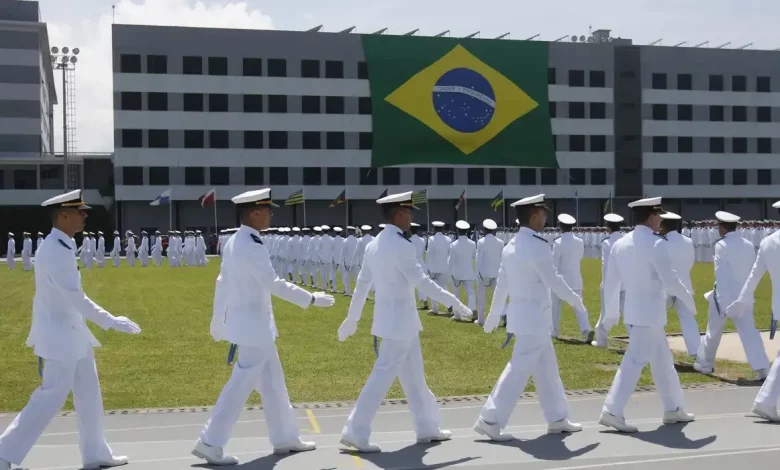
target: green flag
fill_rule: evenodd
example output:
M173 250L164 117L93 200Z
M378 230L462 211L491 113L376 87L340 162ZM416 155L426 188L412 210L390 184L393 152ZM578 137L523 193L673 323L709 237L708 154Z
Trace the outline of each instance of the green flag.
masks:
M372 168L405 164L451 164L538 167L557 167L549 114L547 74L548 60L547 42L412 37L398 36L364 35L362 41L369 72L373 130Z

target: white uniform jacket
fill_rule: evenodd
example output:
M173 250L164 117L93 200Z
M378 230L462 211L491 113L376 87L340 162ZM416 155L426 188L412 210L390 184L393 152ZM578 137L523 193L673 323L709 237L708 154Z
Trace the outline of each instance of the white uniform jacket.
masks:
M554 264L557 270L563 277L567 284L574 290L582 290L583 286L581 272L581 262L584 255L584 249L585 245L584 241L570 232L563 234L553 242L553 254Z
M464 280L471 281L476 279L475 267L476 259L476 243L465 235L461 235L450 245L448 261L450 275L457 281L462 281Z

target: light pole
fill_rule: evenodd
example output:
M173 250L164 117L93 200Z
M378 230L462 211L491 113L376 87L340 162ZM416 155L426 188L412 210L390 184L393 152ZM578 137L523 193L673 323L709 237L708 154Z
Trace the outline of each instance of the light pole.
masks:
M77 56L80 51L77 47L71 50L67 47L63 47L61 50L57 47L51 47L51 54L52 68L62 70L62 82L63 136L63 152L64 162L63 169L64 189L67 193L69 179L67 137L67 87L66 70L75 70L75 65L77 61Z

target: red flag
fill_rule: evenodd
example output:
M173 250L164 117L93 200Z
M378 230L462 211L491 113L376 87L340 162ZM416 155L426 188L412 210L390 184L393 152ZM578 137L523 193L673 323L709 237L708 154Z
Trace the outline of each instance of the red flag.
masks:
M209 191L203 195L198 198L199 202L200 202L202 207L204 207L207 205L216 203L215 202L215 188L214 188Z
M458 210L461 204L465 201L465 197L466 193L465 188L464 190L456 204L455 209Z

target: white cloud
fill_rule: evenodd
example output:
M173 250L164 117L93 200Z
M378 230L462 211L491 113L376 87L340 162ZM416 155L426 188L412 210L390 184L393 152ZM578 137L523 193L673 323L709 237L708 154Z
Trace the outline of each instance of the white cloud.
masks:
M113 118L111 32L112 16L110 12L96 20L70 24L51 21L48 25L51 46L77 47L81 49L76 69L76 119L77 151L82 152L113 152ZM270 17L242 2L222 4L207 4L200 1L194 3L186 0L141 0L140 4L129 0L121 0L116 3L116 23L131 24L249 29L275 29ZM55 147L59 152L62 148L62 131L61 108L55 107ZM55 80L59 99L62 104L61 77L56 73ZM44 21L48 20L44 11Z

